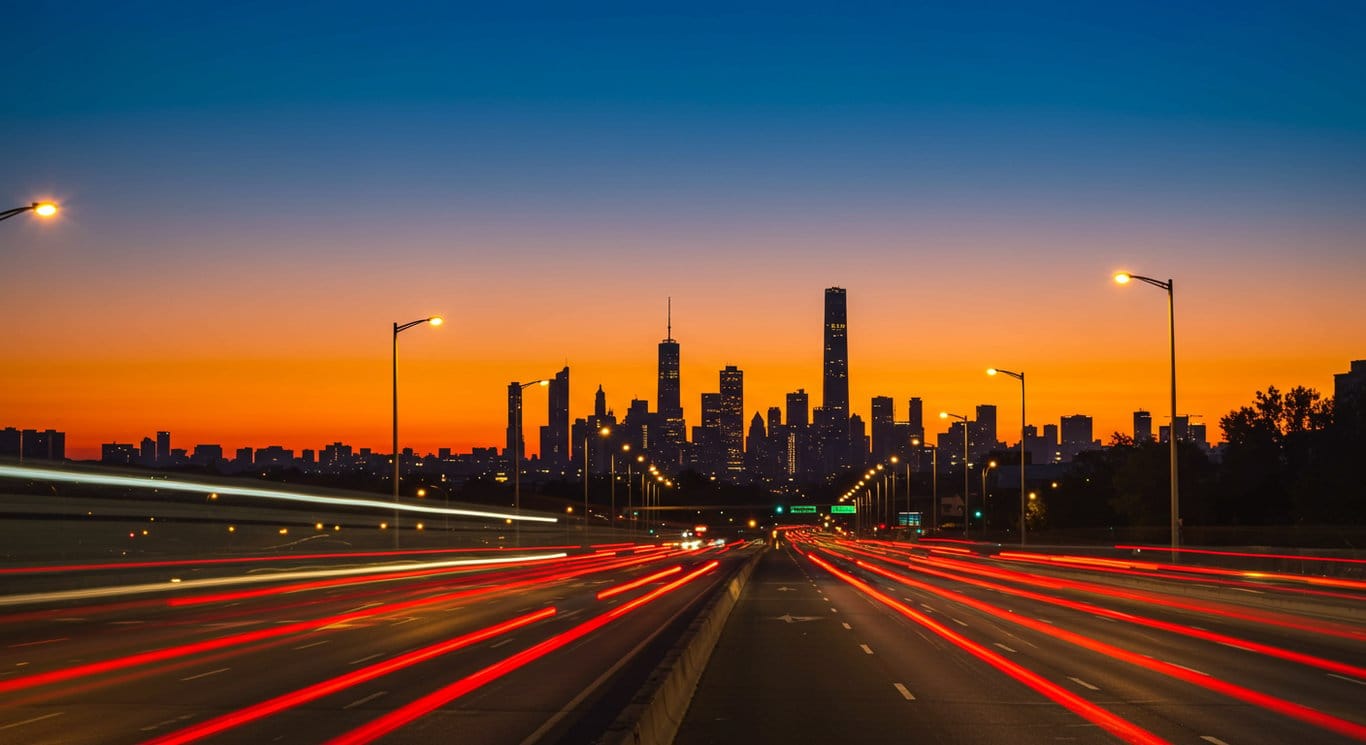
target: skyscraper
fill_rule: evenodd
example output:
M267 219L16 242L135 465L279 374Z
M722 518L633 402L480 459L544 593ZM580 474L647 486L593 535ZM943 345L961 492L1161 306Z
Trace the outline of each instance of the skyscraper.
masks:
M540 429L540 458L548 469L562 469L568 466L570 461L569 374L569 367L565 366L550 382L548 394L548 423Z
M885 460L894 452L894 403L892 398L888 396L874 396L871 403L871 450L873 461L878 462Z
M171 462L171 434L167 431L158 431L156 434L156 446L155 459L157 463L168 466Z
M727 365L720 373L720 382L721 408L720 425L726 456L726 471L739 474L744 468L743 373L739 368L733 365Z
M846 294L844 288L832 287L825 290L823 376L823 399L817 424L819 449L827 474L850 466L850 444L847 324L847 309Z
M680 345L671 337L671 297L667 304L666 327L666 338L658 344L658 373L656 409L663 423L656 454L660 462L675 465L679 465L685 439L686 427L681 404L680 381Z
M524 456L525 451L521 428L521 405L523 389L520 382L514 381L508 384L507 393L507 420L504 457L511 461L515 458Z
M843 288L833 287L825 290L825 305L823 375L823 394L822 407L833 419L837 416L847 418L849 414L848 348L847 339L847 312L846 293Z

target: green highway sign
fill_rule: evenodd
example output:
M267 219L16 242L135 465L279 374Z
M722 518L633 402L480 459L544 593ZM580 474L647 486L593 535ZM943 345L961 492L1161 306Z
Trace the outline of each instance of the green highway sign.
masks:
M816 514L818 510L815 505L791 505L789 512L792 514Z
M849 504L848 505L842 504L838 504L836 505L832 505L830 509L831 514L856 514L856 509L855 505Z

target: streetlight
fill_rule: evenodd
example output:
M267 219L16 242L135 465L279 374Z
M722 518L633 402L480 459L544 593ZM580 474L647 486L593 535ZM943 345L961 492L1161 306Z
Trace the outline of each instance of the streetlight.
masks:
M585 541L587 541L589 510L589 449L592 431L585 428L584 447L584 466L583 470L584 486L584 535ZM611 428L607 426L603 426L596 431L599 436L606 437L611 434Z
M1133 280L1138 280L1165 290L1168 296L1169 333L1170 351L1170 403L1171 415L1169 431L1170 457L1170 534L1173 560L1180 545L1179 522L1179 496L1177 439L1176 367L1174 319L1174 284L1172 278L1165 281L1119 271L1113 278L1119 284L1126 284Z
M610 483L609 487L610 501L609 530L615 528L615 460L616 450L610 452L609 457L609 471ZM621 450L627 453L630 449L629 443L623 443ZM629 461L628 463L628 477L629 475Z
M34 202L29 205L0 211L0 222L25 212L32 212L40 218L50 218L55 216L59 210L57 203L47 201L41 202Z
M422 487L417 490L417 497L424 498L428 488L440 490L444 496L445 508L448 512L444 517L444 529L449 533L449 513L450 505L449 500L450 498L449 487L444 485L439 487L434 485L430 485L426 487Z
M397 365L397 348L398 336L401 332L418 325L428 323L434 327L442 325L444 319L438 315L401 324L394 322L393 326L392 349L392 386L393 398L392 421L393 471L393 495L395 508L394 525L394 540L395 548L399 548L399 497L400 475L400 454L398 444L398 388Z
M964 479L963 509L964 527L964 538L967 539L967 526L969 517L968 508L969 477L968 468L969 439L968 426L968 416L953 414L942 410L939 415L941 419L953 418L963 422L963 438L964 446L963 457Z
M1012 371L996 368L989 368L986 373L991 376L1001 374L1018 379L1021 387L1021 425L1019 465L1020 471L1020 543L1022 547L1026 544L1025 497L1025 441L1026 437L1025 388L1025 372L1012 372Z
M547 387L551 381L547 379L542 379L523 384L514 381L512 385L518 386L518 391L516 404L514 450L512 462L514 474L514 513L517 517L514 528L514 545L520 549L520 482L522 435L522 391L533 386Z
M933 445L923 444L919 438L913 438L911 444L931 451L932 455L932 520L931 529L938 531L938 509L939 503L937 495L937 453L938 447Z
M628 490L627 495L628 528L634 541L634 535L637 525L635 510L633 510L633 487L632 460L628 458L627 463L628 478L627 485ZM633 462L644 464L645 458L644 454L638 454ZM629 444L623 445L623 450L629 450ZM642 501L645 495L641 493Z
M983 512L981 524L983 538L985 541L986 533L985 515L987 500L986 481L989 471L997 467L997 462L993 460L988 462L981 474L982 482L981 496L982 494L982 510ZM966 532L966 524L965 526L965 534Z

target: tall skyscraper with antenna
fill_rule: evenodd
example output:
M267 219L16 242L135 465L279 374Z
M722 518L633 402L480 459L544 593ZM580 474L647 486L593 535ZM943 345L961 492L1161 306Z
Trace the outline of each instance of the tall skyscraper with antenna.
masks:
M658 364L657 411L663 423L658 452L654 454L662 464L681 465L686 433L686 425L681 404L680 373L680 344L672 338L671 296L666 304L666 338L658 344Z
M821 417L817 424L820 449L828 473L834 473L850 465L850 451L849 422L850 414L846 292L843 288L832 287L825 290L824 323L823 387Z

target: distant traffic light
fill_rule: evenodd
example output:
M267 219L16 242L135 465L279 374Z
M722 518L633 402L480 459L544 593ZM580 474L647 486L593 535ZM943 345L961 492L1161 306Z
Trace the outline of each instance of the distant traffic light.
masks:
M778 505L775 509L775 513L780 515L784 513L784 506L780 505Z

